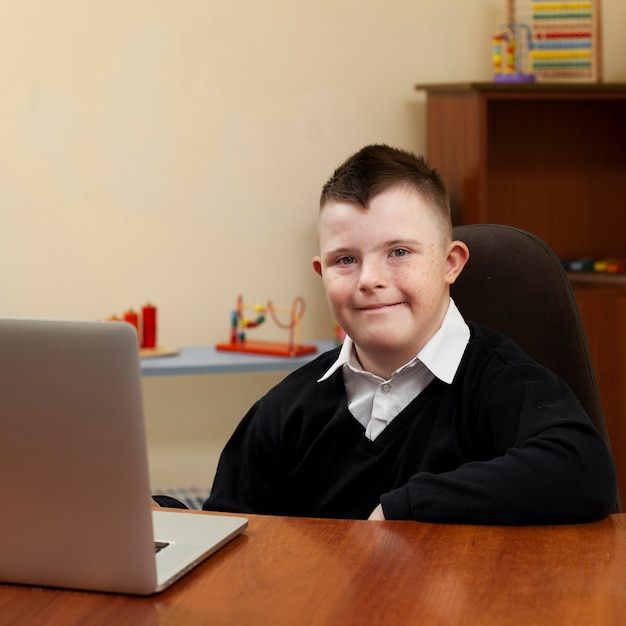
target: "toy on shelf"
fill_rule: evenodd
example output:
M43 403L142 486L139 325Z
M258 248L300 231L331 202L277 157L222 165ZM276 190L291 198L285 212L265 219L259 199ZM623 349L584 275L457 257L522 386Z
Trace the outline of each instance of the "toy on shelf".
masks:
M493 51L492 55L493 65L494 82L535 82L535 76L530 70L529 54L532 48L532 36L529 28L525 24L511 23L506 25L502 31L493 37Z
M148 303L141 308L140 313L131 308L124 312L123 316L113 315L107 318L107 321L123 321L132 325L137 332L140 357L144 358L148 357L169 356L173 356L180 352L176 349L159 347L157 343L157 308L153 305Z
M574 1L565 1L507 0L507 20L509 25L516 26L523 25L529 34L527 49L528 60L526 72L535 76L538 81L547 80L574 80L598 82L602 79L601 56L600 0ZM500 67L505 66L503 70L494 73L494 81L505 80L512 73L506 68L508 52L501 54L506 40L498 35L494 38L494 65L499 61L496 57L500 55ZM513 41L518 44L521 32L513 34L506 43Z
M588 272L614 274L622 274L626 273L626 258L613 257L597 258L582 257L573 259L562 259L561 261L563 266L566 271L577 272Z
M276 308L270 300L264 305L245 305L242 296L238 296L236 309L231 312L230 342L215 345L217 350L250 353L275 356L292 357L313 353L318 349L315 345L302 345L301 336L300 322L304 313L305 303L301 297L296 297L293 302L291 308ZM287 343L262 341L248 341L245 330L259 328L267 319L268 313L275 325L284 330L289 330ZM289 314L289 321L285 324L278 319L277 312ZM251 319L245 315L245 311L254 311L255 318Z

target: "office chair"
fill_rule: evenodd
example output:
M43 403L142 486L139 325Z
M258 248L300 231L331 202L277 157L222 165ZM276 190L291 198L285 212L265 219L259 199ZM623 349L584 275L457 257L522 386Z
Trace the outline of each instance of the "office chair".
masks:
M609 438L586 338L572 289L559 259L543 241L529 232L505 225L477 224L454 227L454 238L466 243L470 250L469 261L451 288L451 296L466 319L482 324L510 337L531 357L557 374L567 382L605 440L609 445ZM621 512L618 494L613 512Z

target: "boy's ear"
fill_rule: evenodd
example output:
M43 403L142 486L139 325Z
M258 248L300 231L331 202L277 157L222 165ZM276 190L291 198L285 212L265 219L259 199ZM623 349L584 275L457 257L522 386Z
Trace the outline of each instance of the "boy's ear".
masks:
M315 256L312 261L312 265L314 270L318 275L322 276L322 267L321 260L319 256Z
M445 279L447 284L453 284L463 269L469 259L470 253L466 244L460 240L456 240L451 242L448 250L448 254L446 262L446 270Z

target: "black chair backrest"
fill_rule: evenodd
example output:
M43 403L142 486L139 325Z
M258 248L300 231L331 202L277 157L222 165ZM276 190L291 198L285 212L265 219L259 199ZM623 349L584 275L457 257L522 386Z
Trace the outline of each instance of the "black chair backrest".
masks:
M451 296L466 319L482 324L510 337L531 357L557 374L567 382L604 438L609 443L608 433L584 330L571 286L560 261L544 242L529 232L505 225L477 224L460 226L454 228L454 238L466 243L470 250L470 260L451 289Z

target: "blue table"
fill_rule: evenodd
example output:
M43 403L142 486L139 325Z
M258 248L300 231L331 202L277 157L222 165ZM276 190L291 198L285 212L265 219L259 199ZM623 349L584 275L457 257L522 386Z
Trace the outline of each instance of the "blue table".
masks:
M194 346L181 348L178 355L141 358L141 372L143 376L175 376L209 374L263 372L274 371L291 371L296 369L337 345L333 340L313 342L317 347L317 352L299 357L279 357L242 353L219 351L213 346Z

